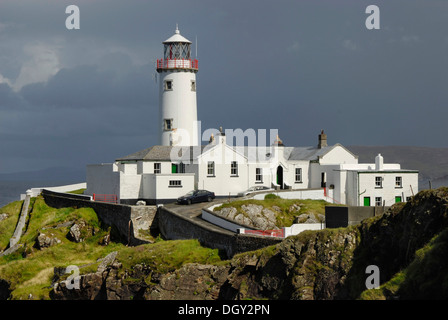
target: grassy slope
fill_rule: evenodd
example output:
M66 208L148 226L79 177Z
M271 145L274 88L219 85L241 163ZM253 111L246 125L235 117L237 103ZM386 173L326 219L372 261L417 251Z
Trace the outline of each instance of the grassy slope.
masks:
M0 214L4 213L8 214L8 218L4 220L0 221L0 252L6 249L9 243L9 241L15 230L16 224L19 218L20 212L24 201L15 201L1 208L0 209Z
M215 208L214 211L218 211L227 207L233 207L237 209L238 213L245 213L241 206L250 204L261 205L265 208L272 210L274 212L279 212L275 209L278 208L282 211L277 214L277 226L282 227L288 227L292 225L295 217L305 213L315 215L316 220L320 221L318 214L325 215L325 206L329 205L331 204L323 200L311 200L283 199L275 197L270 199L269 197L264 200L256 200L252 199L244 200L237 200L229 203L225 203L221 206ZM294 204L301 206L299 211L292 210Z
M211 263L220 261L218 251L201 247L197 240L174 241L160 241L154 244L143 245L135 247L127 247L120 243L111 243L107 246L98 245L107 232L101 225L94 211L89 208L65 208L57 209L47 206L42 198L38 197L35 201L30 214L28 227L20 241L23 245L18 252L0 258L0 277L9 281L13 290L12 299L27 299L31 293L33 299L49 299L54 267L65 267L72 265L80 266L80 272L85 273L95 271L98 264L97 260L104 257L112 251L118 251L118 257L123 264L123 270L137 263L145 263L149 265L157 272L171 271L188 262ZM84 242L74 243L67 239L68 227L62 227L55 229L47 229L66 221L81 220L87 221L88 225L96 230L95 235L87 238ZM42 250L33 247L40 231L50 234L60 239L61 243ZM19 215L15 212L12 216L6 220L0 222L0 230L8 230L11 236ZM20 203L13 203L1 209L10 211L20 211ZM47 227L46 231L41 229Z

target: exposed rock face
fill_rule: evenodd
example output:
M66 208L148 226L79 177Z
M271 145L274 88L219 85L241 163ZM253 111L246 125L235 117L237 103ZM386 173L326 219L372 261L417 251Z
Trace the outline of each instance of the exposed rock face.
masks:
M72 225L68 234L67 237L70 240L78 243L83 241L86 238L94 234L95 232L93 228L94 227L89 226L84 220L81 220L76 222Z
M8 214L4 213L1 213L3 214L0 214L0 221L4 220L8 218Z
M49 233L48 235L40 232L36 240L36 248L41 249L43 249L52 246L56 244L61 243L61 239L60 241L53 233Z
M435 236L448 229L448 188L421 192L408 203L396 205L383 215L365 220L360 224L346 228L308 231L286 239L278 245L236 256L225 265L210 265L188 264L173 272L166 274L156 274L143 264L136 265L132 270L119 273L122 264L115 260L107 262L107 266L93 274L82 276L81 287L78 294L64 289L63 285L56 286L53 297L59 299L71 299L75 297L86 299L213 299L299 299L303 300L332 299L356 299L365 288L366 270L367 265L377 265L381 272L381 282L386 281L413 261L415 252Z
M250 204L240 206L244 213L238 213L236 208L231 207L227 208L223 208L222 210L215 212L219 215L230 220L232 220L239 224L261 230L278 229L276 225L276 213L270 209L264 208L262 205Z

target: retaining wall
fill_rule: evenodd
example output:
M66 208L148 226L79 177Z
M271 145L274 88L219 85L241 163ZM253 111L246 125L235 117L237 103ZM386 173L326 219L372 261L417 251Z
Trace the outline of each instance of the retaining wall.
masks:
M185 217L165 207L159 207L158 214L158 223L160 231L166 238L174 240L177 239L198 239L202 245L224 251L229 259L238 253L254 250L279 243L283 239L253 236L249 235L239 234L216 227L211 227L208 223L194 220Z
M57 208L68 207L85 207L92 208L97 214L100 220L107 225L115 227L119 233L121 237L127 241L129 245L136 245L149 242L138 236L138 229L146 230L157 227L156 216L157 208L154 206L133 206L98 202L87 200L82 195L66 194L59 193L43 189L42 194L45 201L49 206Z
M327 228L333 228L346 227L350 225L358 224L364 219L380 215L391 207L385 206L386 207L375 206L377 207L369 206L325 206L325 219Z

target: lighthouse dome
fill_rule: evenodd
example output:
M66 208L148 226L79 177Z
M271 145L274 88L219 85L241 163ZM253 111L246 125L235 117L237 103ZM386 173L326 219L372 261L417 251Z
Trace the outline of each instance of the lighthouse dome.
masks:
M187 39L181 35L179 30L178 27L176 27L175 34L163 42L163 44L176 42L187 43L191 44L192 42Z

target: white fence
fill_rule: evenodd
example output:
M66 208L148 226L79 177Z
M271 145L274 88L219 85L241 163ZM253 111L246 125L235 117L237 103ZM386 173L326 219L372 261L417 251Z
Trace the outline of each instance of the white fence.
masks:
M325 190L324 188L319 188L315 189L306 189L284 190L275 190L267 192L254 193L253 199L260 200L264 200L265 194L274 194L284 199L303 199L320 200L324 200L330 202L334 202L333 197L333 189L329 189Z
M296 235L304 231L309 230L321 230L325 228L325 223L306 223L294 224L290 227L284 227L278 230L259 230L249 229L243 226L224 218L220 217L212 212L214 208L221 205L221 203L217 203L207 208L202 208L202 214L201 218L206 221L236 233L249 234L253 234L263 236L267 236L280 237L285 238L289 236Z
M39 195L42 191L44 189L55 192L62 192L60 193L68 192L80 189L85 189L86 187L86 183L77 183L79 184L74 184L61 186L51 187L46 187L32 188L27 190L25 194L21 194L20 196L20 200L24 200L27 194L30 194L31 197L35 197Z

